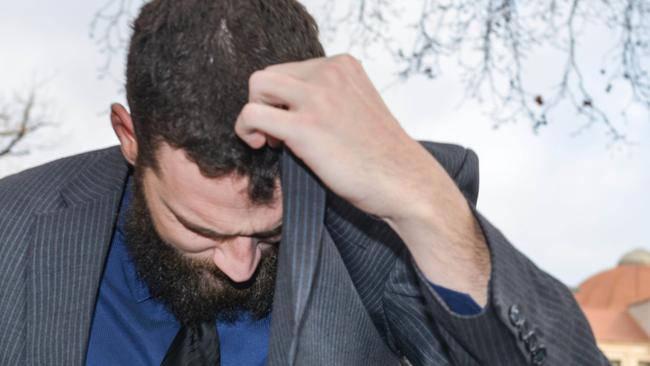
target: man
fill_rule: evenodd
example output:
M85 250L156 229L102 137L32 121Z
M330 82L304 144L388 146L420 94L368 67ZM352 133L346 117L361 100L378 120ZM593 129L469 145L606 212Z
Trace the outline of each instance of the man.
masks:
M145 5L134 25L127 65L127 94L130 110L114 103L110 119L121 146L64 159L11 176L0 182L0 354L0 364L146 364L395 365L401 361L417 365L607 365L569 289L528 262L475 208L479 183L476 154L461 147L412 141L392 116L358 62L349 56L324 57L314 21L296 0L155 0Z

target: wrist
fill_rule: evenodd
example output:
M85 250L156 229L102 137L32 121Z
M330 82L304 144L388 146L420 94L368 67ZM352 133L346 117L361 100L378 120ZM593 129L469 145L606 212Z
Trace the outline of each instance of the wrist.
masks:
M401 193L404 197L402 205L384 220L401 238L409 250L417 266L430 281L454 290L470 294L481 305L485 304L490 270L489 251L467 200L443 169L442 174L435 175L419 190Z

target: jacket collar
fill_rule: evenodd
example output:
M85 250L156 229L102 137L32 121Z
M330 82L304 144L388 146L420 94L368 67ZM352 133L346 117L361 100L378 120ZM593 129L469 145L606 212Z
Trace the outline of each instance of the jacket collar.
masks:
M67 205L72 206L83 205L92 201L105 199L108 197L121 196L123 192L129 167L118 146L114 146L106 149L97 151L83 166L79 167L79 172L75 177L71 177L70 181L62 188L61 195Z
M283 233L278 258L278 271L274 296L269 353L269 365L280 364L294 364L298 350L301 328L312 290L321 252L325 209L325 190L316 176L294 155L285 148L281 160L281 180L283 196Z

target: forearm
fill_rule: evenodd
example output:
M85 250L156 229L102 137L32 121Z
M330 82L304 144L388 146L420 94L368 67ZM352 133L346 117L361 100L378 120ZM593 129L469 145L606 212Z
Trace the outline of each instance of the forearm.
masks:
M465 198L449 176L434 158L434 163L429 171L420 174L427 174L426 185L413 186L412 193L404 193L408 208L403 209L400 214L386 219L388 223L404 242L413 256L415 263L430 282L461 292L469 294L479 305L483 306L487 303L488 285L491 267L489 251L480 228Z
M430 337L414 338L414 333L440 337L445 341L451 359L461 364L502 365L564 365L568 364L607 365L607 360L598 349L588 323L569 289L551 276L539 269L513 246L502 233L475 209L478 192L478 160L474 152L466 150L464 156L445 146L425 142L425 146L445 168L462 192L459 198L437 172L427 171L426 181L437 190L425 190L415 199L403 192L404 201L424 213L428 207L439 207L442 214L419 214L410 217L430 218L399 221L385 219L407 244L410 253L405 253L396 264L387 286L384 310L393 329L402 330L396 333L398 348L414 361L426 359L421 353L423 343ZM486 274L482 283L489 287L489 298L481 313L468 315L456 313L430 282L439 283L470 277L466 271L481 268L481 255L473 255L467 248L484 248L487 262L485 269L477 272ZM407 316L420 318L417 328L404 323L405 316L400 309L419 310ZM427 248L426 244L433 245L432 253L419 254L419 246ZM471 232L471 228L478 228L474 239L463 236ZM445 200L428 199L425 195L429 197L446 197ZM428 262L434 269L425 274ZM469 209L471 220L462 212ZM417 297L416 292L423 295L424 303ZM457 360L467 360L470 354L474 363ZM447 285L456 291L467 292L453 286ZM423 261L426 254L432 257Z

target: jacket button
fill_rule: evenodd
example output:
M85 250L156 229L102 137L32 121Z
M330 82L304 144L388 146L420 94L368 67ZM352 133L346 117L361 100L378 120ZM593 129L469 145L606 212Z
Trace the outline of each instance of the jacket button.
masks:
M512 325L515 326L520 327L523 322L523 316L522 316L518 305L512 305L509 310L509 318Z
M539 347L539 340L536 334L537 333L532 332L528 337L524 338L524 342L528 351L532 353L536 351Z
M545 358L546 360L547 352L545 346L541 345L539 346L538 346L536 350L532 352L531 360L533 364L539 366L539 365L543 365Z
M521 340L527 343L531 337L536 336L534 330L530 330L529 327L525 326L527 327L522 327L522 329L520 331L520 336Z

